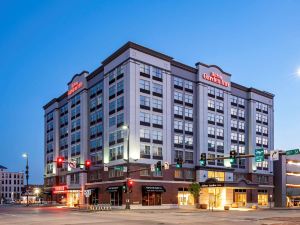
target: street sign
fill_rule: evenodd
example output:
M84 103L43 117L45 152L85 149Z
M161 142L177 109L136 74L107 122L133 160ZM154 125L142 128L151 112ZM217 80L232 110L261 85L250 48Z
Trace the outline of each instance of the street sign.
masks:
M287 157L289 155L293 155L300 154L300 150L298 149L293 149L291 150L287 150L286 153Z
M77 165L76 161L71 161L68 163L70 168L75 169L76 167L76 163Z
M106 171L106 173L109 169L108 170L108 165L106 164L104 164L104 171Z
M115 166L114 169L115 170L123 171L123 166Z
M86 198L87 197L88 198L91 194L91 190L84 190L84 194Z
M164 169L167 170L169 169L169 163L168 162L164 162Z
M277 150L272 150L274 151L270 151L270 159L271 161L275 161L279 160L279 151Z
M126 174L127 170L127 166L124 166L123 168L123 172L125 172Z
M255 162L263 162L264 160L264 149L262 148L260 149L255 149Z
M153 164L151 164L151 172L155 172L155 165Z

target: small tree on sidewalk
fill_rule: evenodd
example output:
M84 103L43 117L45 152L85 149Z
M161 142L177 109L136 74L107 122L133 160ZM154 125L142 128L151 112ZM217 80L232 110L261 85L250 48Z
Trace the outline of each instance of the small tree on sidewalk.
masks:
M198 204L199 202L200 191L201 189L200 184L196 182L193 182L189 187L189 192L193 195L194 199L194 204Z

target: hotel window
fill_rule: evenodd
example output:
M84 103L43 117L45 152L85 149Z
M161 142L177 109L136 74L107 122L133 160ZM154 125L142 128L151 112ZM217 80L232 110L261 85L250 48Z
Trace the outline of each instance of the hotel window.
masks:
M262 127L262 133L264 134L268 134L268 128L266 127Z
M174 144L181 144L182 146L183 142L183 136L181 135L174 135Z
M245 123L241 121L239 121L239 129L241 130L245 130Z
M113 112L116 108L116 101L113 101L109 103L109 112Z
M215 95L215 89L213 87L209 86L208 85L207 92L208 90L208 94L213 95Z
M175 169L174 174L174 178L182 179L183 177L183 170L179 169Z
M193 96L188 94L185 94L185 102L188 103L193 104Z
M115 77L115 73L114 70L110 72L109 75L109 82L110 84L113 80L114 82Z
M152 91L156 93L161 94L163 93L163 86L159 84L153 83L152 86Z
M215 104L214 100L210 100L209 98L208 103L208 108L215 109Z
M174 78L174 85L181 87L183 87L183 80L181 78L175 77Z
M231 108L231 115L233 116L237 116L237 110L238 112L237 108Z
M183 107L175 105L174 108L174 114L182 116L183 114Z
M258 102L256 102L256 109L261 110L262 108L262 103Z
M256 125L256 132L261 133L262 131L262 126L260 125Z
M215 114L209 113L208 114L208 121L213 122L215 122Z
M262 141L263 145L267 146L268 144L268 139L267 138L263 138Z
M208 150L216 151L215 150L215 141L213 140L208 140Z
M162 101L158 99L152 99L152 107L157 109L161 109L162 111Z
M175 91L174 94L174 99L179 101L183 101L183 94L180 92Z
M268 112L268 106L264 104L262 105L262 109L264 112Z
M238 150L238 146L234 144L232 145L231 146L231 150L233 150L237 152Z
M177 159L183 159L183 151L177 150L175 150L175 156L174 161L177 161Z
M140 122L150 123L150 114L144 112L140 112Z
M152 123L158 125L162 125L163 121L163 120L162 116L158 115L152 115Z
M221 115L216 115L216 122L219 124L224 124L224 117Z
M214 178L220 182L224 182L225 180L225 172L212 171L208 171L208 178Z
M219 137L224 137L224 130L220 128L217 128L216 131L216 135Z
M145 96L140 96L140 105L150 107L150 98Z
M118 93L124 90L124 80L123 80L117 83L117 91Z
M185 131L189 132L193 132L193 123L185 122Z
M150 82L145 80L140 80L140 89L141 89L145 90L150 91Z
M264 123L268 123L268 119L266 115L263 115L262 118L262 122Z
M239 99L235 96L231 96L230 101L231 99L231 103L236 104L237 104L238 100Z
M193 90L193 83L190 81L185 80L185 88L188 89Z
M224 160L222 159L218 159L217 161L217 165L220 166L224 166ZM217 155L217 159L218 158L224 157L224 155Z
M185 162L189 163L193 163L193 152L191 152L185 151Z
M256 120L260 122L262 121L262 115L258 113L256 113Z
M153 76L158 78L162 79L162 70L158 68L154 67L152 67Z
M262 143L262 138L260 137L256 137L256 143L257 145L261 145Z
M179 130L183 130L183 121L175 120L174 121L174 129Z
M117 108L118 110L123 107L124 107L124 96L123 96L117 99Z
M237 161L239 161L239 167L241 168L245 168L246 164L246 159L245 158L241 158Z
M245 111L241 109L239 109L238 112L239 117L241 118L245 118Z
M245 154L245 146L239 145L239 152L238 150L239 154Z
M245 142L245 135L243 134L239 134L239 142Z
M185 145L191 145L189 146L193 145L193 137L191 137L185 136Z
M120 113L122 114L118 114L117 117L117 124L118 126L124 123L124 113Z
M262 164L263 169L264 168L268 168L268 161L263 161Z
M258 190L258 205L264 206L268 206L269 202L268 204L268 197L269 199L268 195L268 191L266 190Z
M221 102L216 101L216 109L222 111L224 110L224 104Z
M237 128L237 126L238 122L235 120L231 120L231 128Z
M214 127L210 127L209 125L208 129L208 133L209 135L213 135L214 137L215 133L215 128Z
M224 94L223 90L217 89L216 87L215 92L216 96L222 98L224 98Z
M161 131L153 130L152 133L152 138L153 140L157 140L162 141L162 132Z
M146 129L140 129L140 138L143 138L150 139L150 131Z
M117 159L123 159L123 155L124 149L123 145L119 145L121 146L118 146L115 148Z
M141 64L140 67L140 72L147 74L150 74L150 66L145 64Z
M164 157L163 156L162 151L162 147L160 146L152 146L152 152L153 158L157 158L156 159Z
M245 106L245 100L241 98L238 98L238 104L241 106Z
M224 151L224 142L220 141L217 141L216 143L217 147L217 151Z
M237 133L231 133L231 140L237 141Z
M123 73L124 71L124 66L122 65L118 67L117 67L116 71L117 75L119 75Z
M150 146L149 145L141 144L140 147L140 152L141 156L146 156L144 155L149 156L150 156Z
M143 167L145 168L141 168L140 172L140 176L150 176L150 172L148 167Z
M187 108L185 108L185 117L187 117L192 118L193 116L193 109Z
M109 90L109 97L110 97L116 94L116 86L114 85L110 87Z
M110 117L109 120L109 127L112 127L116 125L116 117L114 116L112 117Z

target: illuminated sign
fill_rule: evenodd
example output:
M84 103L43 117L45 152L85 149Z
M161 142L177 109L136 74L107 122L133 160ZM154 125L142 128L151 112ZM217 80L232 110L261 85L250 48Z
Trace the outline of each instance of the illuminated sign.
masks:
M71 84L71 88L68 92L68 95L71 95L83 86L83 83L81 82L74 82Z
M53 187L53 193L63 193L67 191L67 186L57 186Z
M228 84L230 83L224 80L223 79L219 74L212 72L211 71L210 75L209 75L205 73L204 72L203 77L204 79L217 84L221 85L225 87L229 87L230 84Z

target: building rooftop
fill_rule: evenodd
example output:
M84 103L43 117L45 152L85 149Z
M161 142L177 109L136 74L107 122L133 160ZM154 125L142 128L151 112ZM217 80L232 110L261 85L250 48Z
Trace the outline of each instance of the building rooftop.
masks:
M0 169L7 169L7 168L1 165L0 164Z

